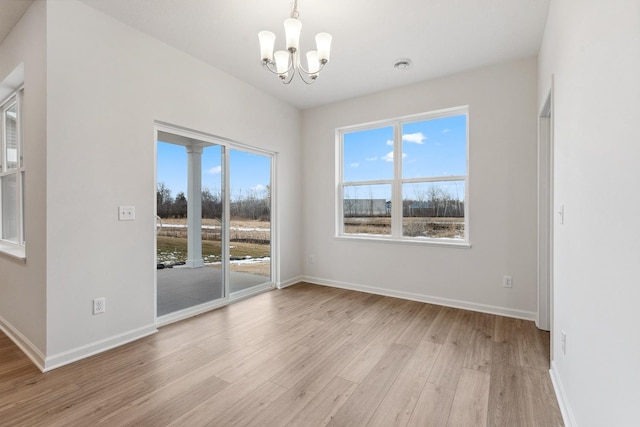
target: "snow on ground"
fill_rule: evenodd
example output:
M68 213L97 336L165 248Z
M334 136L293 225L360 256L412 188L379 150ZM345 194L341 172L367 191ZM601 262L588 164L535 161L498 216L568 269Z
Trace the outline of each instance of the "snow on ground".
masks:
M237 231L260 231L269 232L271 228L258 228L236 227L230 227L230 230ZM176 228L187 228L187 224L163 224L161 229ZM202 225L201 228L211 230L219 230L222 228L219 226Z

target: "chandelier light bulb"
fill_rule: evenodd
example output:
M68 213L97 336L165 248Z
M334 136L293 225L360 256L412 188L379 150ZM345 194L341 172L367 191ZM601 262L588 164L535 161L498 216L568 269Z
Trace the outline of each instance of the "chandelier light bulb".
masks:
M329 62L330 56L330 48L332 40L332 36L327 33L318 33L315 38L318 54L319 60L323 63Z
M320 63L318 53L317 51L310 51L306 54L307 60L307 65L310 76L313 79L317 78L320 67Z
M261 57L262 62L273 62L273 52L276 38L275 34L269 31L262 31L258 33L260 45Z
M284 25L286 38L286 47L289 52L296 52L299 48L299 42L302 24L298 19L289 18L284 21Z
M275 54L276 69L278 74L286 76L289 68L289 53L285 51L276 51Z

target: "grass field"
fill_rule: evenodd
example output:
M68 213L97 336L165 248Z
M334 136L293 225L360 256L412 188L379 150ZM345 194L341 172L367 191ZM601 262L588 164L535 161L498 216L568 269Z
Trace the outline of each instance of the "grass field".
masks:
M403 235L407 237L453 238L464 238L464 218L434 217L405 217L403 220ZM344 217L344 233L349 234L391 235L391 217Z
M270 223L263 221L242 221L231 221L230 245L231 271L244 272L264 276L270 276ZM187 261L187 236L186 219L162 219L163 226L159 231L157 237L157 262L167 265ZM204 218L202 236L202 253L205 264L217 263L221 261L221 254L222 248L220 238L219 221ZM241 260L249 260L252 262L236 262Z

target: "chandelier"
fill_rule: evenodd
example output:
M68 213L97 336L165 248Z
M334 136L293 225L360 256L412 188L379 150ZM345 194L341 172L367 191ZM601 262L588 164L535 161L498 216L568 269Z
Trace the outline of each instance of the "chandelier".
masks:
M276 51L274 55L275 34L269 31L262 31L258 33L260 45L262 65L268 70L277 75L284 84L289 84L297 73L306 84L314 83L320 72L329 61L332 36L327 33L318 33L315 38L317 50L306 52L307 66L306 70L301 64L299 42L302 24L298 18L299 14L297 7L298 0L294 0L290 17L284 21L286 44L286 51Z

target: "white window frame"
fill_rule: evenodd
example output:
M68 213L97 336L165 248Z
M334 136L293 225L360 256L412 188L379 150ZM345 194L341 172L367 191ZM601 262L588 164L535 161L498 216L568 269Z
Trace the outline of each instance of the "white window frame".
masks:
M23 260L25 259L25 251L26 243L25 238L24 215L24 182L26 171L23 155L23 94L24 90L21 86L19 89L13 92L5 99L0 104L1 121L0 126L1 139L0 140L0 178L13 175L16 175L16 212L18 235L17 242L2 239L2 189L0 185L0 252ZM7 169L6 148L6 126L5 119L7 110L15 105L16 107L16 128L17 150L17 168Z
M351 126L343 127L336 129L336 233L336 239L400 243L424 245L447 246L466 248L470 248L469 210L469 106L461 106L451 108ZM402 161L394 161L394 167L393 178L389 179L360 181L344 181L344 134L384 127L394 127L394 143L393 147L394 159L402 159L402 126L406 124L460 115L464 115L466 119L466 175L460 176L434 176L415 178L402 178ZM464 205L464 239L417 237L403 236L402 186L406 183L417 183L440 182L445 181L464 181L465 186ZM344 232L344 187L359 185L391 185L391 235L379 235L353 234Z

